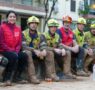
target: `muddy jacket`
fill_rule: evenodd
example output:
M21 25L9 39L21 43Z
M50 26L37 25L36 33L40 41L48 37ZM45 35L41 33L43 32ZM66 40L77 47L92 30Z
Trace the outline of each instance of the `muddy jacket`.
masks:
M23 32L23 46L24 50L26 48L32 47L30 48L38 49L42 50L47 48L46 40L45 39L44 35L40 34L39 32L35 32L35 34L30 34L29 29L28 29L24 31Z
M45 31L44 35L46 39L47 43L47 44L49 47L58 48L63 48L62 45L61 40L58 34L56 33L53 35L51 35L50 31L46 32Z
M90 33L92 32L89 31L87 32L85 32L85 39L84 37L85 43L87 43L88 44L90 48L94 48L95 50L95 36Z
M79 44L77 45L83 46L84 42L84 31L82 34L77 28L75 31L74 29L74 33L77 43Z

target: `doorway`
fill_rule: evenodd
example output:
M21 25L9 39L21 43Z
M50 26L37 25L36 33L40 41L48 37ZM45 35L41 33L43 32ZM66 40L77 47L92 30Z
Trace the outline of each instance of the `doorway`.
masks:
M27 27L27 18L21 18L21 27L22 31L26 29Z

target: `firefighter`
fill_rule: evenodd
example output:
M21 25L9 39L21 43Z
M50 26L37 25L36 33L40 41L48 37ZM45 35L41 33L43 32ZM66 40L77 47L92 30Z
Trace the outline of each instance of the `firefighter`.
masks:
M60 28L59 29L57 32L58 32L62 40L62 43L65 49L69 50L71 52L72 56L73 57L76 59L74 60L73 58L72 63L74 63L72 65L73 69L77 70L76 71L76 74L80 76L84 76L85 74L86 73L82 70L81 69L81 65L82 65L81 61L82 61L84 57L82 56L81 55L82 50L80 49L78 44L77 43L75 39L74 34L71 28L70 27L70 26L72 22L72 18L70 16L66 16L64 17L63 18L63 26ZM75 64L75 68L74 66Z
M45 40L44 36L37 31L38 24L40 23L39 19L37 17L33 16L31 17L29 17L27 21L28 29L27 28L24 32L23 30L23 40L24 38L23 43L23 49L28 56L29 57L28 62L28 71L29 77L31 81L31 82L35 82L35 78L36 78L36 82L38 82L38 78L37 80L35 73L35 69L33 61L37 59L38 59L40 63L40 60L44 60L46 69L46 78L50 78L54 81L59 81L59 79L56 75L54 61L54 56L52 51L48 51L47 48L46 40Z
M79 19L78 17L77 26L76 30L74 30L74 33L76 41L78 44L81 51L81 52L80 56L83 56L85 58L83 59L79 59L80 61L80 68L85 74L86 76L86 74L83 69L85 69L84 64L85 60L84 62L85 59L86 54L87 56L87 51L84 46L84 36L85 38L84 32L84 28L86 24L86 20L82 17L80 17ZM90 58L90 57L89 56L89 58ZM89 73L88 74L89 76ZM79 58L80 58L80 57L79 57Z
M58 24L57 20L54 19L50 19L48 22L48 26L49 30L46 32L44 34L47 41L48 46L52 48L54 52L55 57L55 61L58 62L56 63L60 65L58 66L62 66L63 72L65 75L65 77L63 78L75 79L75 77L76 76L72 75L71 70L71 63L70 52L69 51L64 49L62 46L60 36L56 33L57 27L58 29L59 23Z
M85 61L84 68L85 66L84 70L85 68L85 71L89 73L89 71L88 66L92 63L90 62L94 61L95 57L94 58L95 52L95 23L94 23L90 25L90 31L86 32L85 33L84 41L86 46L87 51L87 55ZM89 57L90 55L90 59Z

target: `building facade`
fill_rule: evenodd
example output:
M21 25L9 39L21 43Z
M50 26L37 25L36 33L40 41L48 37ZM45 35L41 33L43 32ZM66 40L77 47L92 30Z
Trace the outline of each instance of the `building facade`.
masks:
M73 28L75 28L75 23L77 20L79 16L79 11L80 3L84 0L58 0L56 4L56 5L53 15L52 13L52 17L57 19L59 22L61 26L62 24L62 20L63 16L69 15L68 16L72 17L73 22L72 27ZM53 0L50 0L51 4L52 2L51 1ZM56 11L57 8L57 13Z
M17 18L18 19L17 22L18 20L17 24L21 25L23 31L26 27L27 25L27 18L30 16L35 15L39 17L41 22L44 20L42 20L45 15L45 13L43 5L43 0L0 0L0 22L1 22L6 18L6 14L9 10L13 10L16 11L17 15L18 15ZM39 26L39 29L43 28L42 27L41 23Z
M17 20L18 18L17 22L18 21L17 23L20 25L21 25L23 31L26 28L27 24L26 20L27 20L28 17L34 15L38 16L41 22L39 26L40 31L42 31L44 23L45 11L44 4L44 0L0 0L0 22L1 22L5 19L6 15L6 13L8 10L12 10L16 11L18 15ZM73 21L76 21L79 16L78 14L78 10L80 5L80 1L83 1L81 0L57 0L57 2L54 8L54 10L52 14L51 18L56 18L59 22L61 26L62 24L62 17L68 15L72 17ZM53 0L49 0L49 10L51 9L52 1Z

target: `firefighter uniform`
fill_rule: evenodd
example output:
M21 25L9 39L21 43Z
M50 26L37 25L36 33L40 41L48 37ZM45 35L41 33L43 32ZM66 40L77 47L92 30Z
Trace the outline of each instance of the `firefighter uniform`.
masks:
M88 62L85 62L86 60L85 61L86 57L89 58L90 61L91 57L87 54L87 49L86 51L84 44L85 46L84 42L85 34L83 30L81 32L77 27L75 31L74 29L74 33L76 40L82 51L81 54L82 57L83 55L84 59L80 62L82 62L81 67L85 72L86 72L87 67L85 67L85 64ZM77 24L80 24L85 25L86 24L86 20L85 19L81 17L82 18L78 18ZM84 74L87 75L86 73Z
M90 47L93 51L93 55L89 57L87 55L86 60L84 66L85 67L85 71L89 72L88 71L88 67L91 62L95 59L95 35L90 32L92 31L89 31L85 33L85 39L84 37L85 43L87 46L86 48L89 49ZM90 29L92 29L90 30L95 29L95 24L91 24Z

